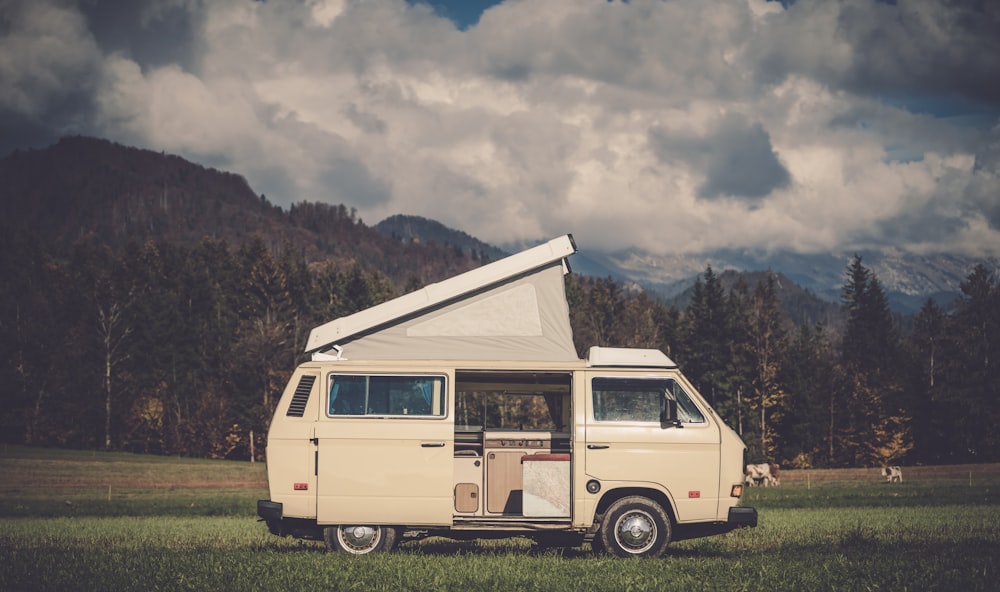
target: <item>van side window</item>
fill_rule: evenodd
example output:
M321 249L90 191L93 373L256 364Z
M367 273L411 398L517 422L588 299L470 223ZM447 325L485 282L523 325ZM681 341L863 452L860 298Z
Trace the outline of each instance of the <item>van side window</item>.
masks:
M594 378L592 384L594 419L598 421L643 422L659 422L665 399L677 400L679 420L684 423L702 423L706 420L701 412L679 384L670 379L609 378Z
M567 432L572 423L570 397L572 375L564 372L483 372L456 373L455 414L456 431L489 431L493 430Z
M445 401L444 378L439 376L396 376L368 375L342 375L332 374L330 378L330 390L328 402L328 414L340 416L426 416L439 417L445 415Z

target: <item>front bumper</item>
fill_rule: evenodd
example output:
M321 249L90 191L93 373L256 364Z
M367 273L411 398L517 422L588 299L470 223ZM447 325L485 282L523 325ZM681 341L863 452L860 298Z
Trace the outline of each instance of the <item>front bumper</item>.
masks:
M270 532L275 535L282 536L285 534L282 527L283 507L281 503L268 500L258 500L257 505L257 514L267 525Z
M758 514L756 508L739 506L739 507L730 507L727 524L732 525L734 529L742 527L756 527L758 523Z
M271 500L258 500L257 505L257 515L266 522L276 521L280 521L283 515L283 507L282 503L270 501Z
M317 523L315 518L284 517L282 503L265 500L258 500L257 513L261 520L266 523L270 532L278 536L291 536L297 538L316 540L323 540L323 529Z
M724 534L740 528L749 527L756 527L758 523L758 514L756 508L739 506L730 508L726 522L721 522L686 524L679 524L675 525L673 540L683 540Z

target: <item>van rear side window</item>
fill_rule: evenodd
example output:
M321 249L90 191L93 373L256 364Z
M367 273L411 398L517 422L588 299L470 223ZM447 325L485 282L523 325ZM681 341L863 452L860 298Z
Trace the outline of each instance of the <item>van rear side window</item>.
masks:
M331 374L330 379L330 390L328 402L328 415L335 416L421 416L440 417L445 415L445 399L444 376L407 376L353 375Z

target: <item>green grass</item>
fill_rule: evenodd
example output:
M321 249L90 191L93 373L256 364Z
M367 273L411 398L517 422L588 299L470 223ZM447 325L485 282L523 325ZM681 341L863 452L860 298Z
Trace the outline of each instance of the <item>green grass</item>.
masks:
M256 509L256 500L267 497L265 464L256 463L83 451L71 451L7 446L0 450L0 517L127 516L217 516L254 516Z
M749 489L746 502L760 509L760 526L720 536L672 544L666 557L654 560L624 560L590 554L588 549L539 549L523 538L462 543L437 538L401 544L392 554L359 558L324 552L321 543L273 537L254 515L256 498L266 497L262 466L233 462L11 449L0 452L0 590L503 590L578 591L683 590L994 590L1000 567L1000 506L995 499L1000 475L978 475L970 487L968 478L910 479L903 487L865 478L800 481L787 478L781 487ZM107 498L106 480L112 483L111 502Z

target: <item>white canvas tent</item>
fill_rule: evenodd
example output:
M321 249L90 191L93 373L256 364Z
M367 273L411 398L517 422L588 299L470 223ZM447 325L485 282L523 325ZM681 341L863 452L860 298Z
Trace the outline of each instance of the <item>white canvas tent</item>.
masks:
M573 342L563 278L569 271L567 258L577 250L571 235L565 235L541 245L348 316L343 317L312 329L305 350L316 358L331 356L357 360L428 359L569 361L578 359Z

